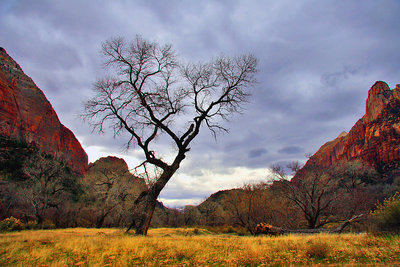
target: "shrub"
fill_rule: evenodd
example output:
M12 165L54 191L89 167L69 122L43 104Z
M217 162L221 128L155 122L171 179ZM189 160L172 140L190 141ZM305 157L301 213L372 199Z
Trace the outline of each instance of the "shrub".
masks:
M23 230L24 229L24 225L23 224L20 220L13 217L9 217L11 218L7 218L1 221L0 222L0 232L17 231Z
M375 230L380 231L387 232L391 232L400 233L400 193L398 192L391 197L387 199L382 203L377 203L376 210L372 212L372 220Z
M39 229L39 225L38 225L37 221L27 221L29 222L25 223L25 229L30 230Z
M236 233L236 229L232 226L228 225L229 226L223 226L220 228L220 232L223 233Z
M41 229L55 229L56 227L54 223L50 220L49 219L45 219L40 226Z
M228 225L224 225L222 226L206 226L205 228L210 231L214 233L221 234L234 234L242 236L245 235L249 235L249 234L248 230L242 227L235 227Z

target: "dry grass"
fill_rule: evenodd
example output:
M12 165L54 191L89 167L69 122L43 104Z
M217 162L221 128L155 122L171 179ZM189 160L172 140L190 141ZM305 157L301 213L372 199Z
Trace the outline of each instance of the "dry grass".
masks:
M123 231L114 229L88 229L79 228L75 229L24 231L12 233L0 234L0 266L263 266L296 265L339 265L400 265L400 236L385 237L362 234L353 234L331 235L327 234L311 235L293 235L273 237L242 237L231 235L216 235L206 230L200 229L155 229L151 230L148 237L139 237L125 234Z

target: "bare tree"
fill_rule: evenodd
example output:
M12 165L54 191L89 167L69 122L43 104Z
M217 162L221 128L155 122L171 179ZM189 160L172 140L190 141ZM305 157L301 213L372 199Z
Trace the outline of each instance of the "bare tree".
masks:
M63 180L67 180L65 173L65 164L57 161L39 153L36 153L25 161L23 167L23 171L27 178L25 181L21 182L18 191L19 198L21 199L22 207L26 207L23 212L29 216L35 216L39 225L44 221L46 213L49 209L58 209L59 206L68 199L69 194Z
M354 160L352 161L345 161L335 165L332 171L335 176L339 181L339 186L344 188L346 191L351 192L355 191L357 188L364 187L369 184L376 184L377 182L378 175L375 169L359 160Z
M197 206L190 205L186 205L184 208L183 212L184 218L184 222L185 226L188 226L199 225L200 223L201 212L199 210Z
M369 191L373 185L377 184L378 174L374 168L358 160L352 161L345 161L335 165L330 171L333 178L338 181L338 193L339 197L338 200L340 208L338 208L337 213L338 214L345 218L349 218L355 214L366 214L373 208L376 201L376 196Z
M294 203L302 212L310 229L318 228L330 222L329 217L331 214L330 210L333 206L334 202L336 199L337 179L332 179L328 172L322 166L308 166L306 170L300 173L298 172L299 177L294 181L288 176L284 168L278 165L273 165L271 169L277 179L283 187L286 197ZM295 173L300 169L300 165L297 163L293 163L287 166Z
M259 183L257 184L244 184L242 187L226 197L225 202L234 224L238 225L247 229L251 234L255 234L256 225L261 222L271 222L274 216L271 205L271 198L268 189L268 185L264 183Z
M94 87L95 96L85 103L85 110L83 117L92 123L93 128L102 132L107 125L113 129L115 136L124 132L128 134L127 147L134 144L142 149L145 159L141 166L147 171L149 165L158 170L157 175L149 186L135 201L135 207L131 227L135 228L137 234L146 235L159 194L180 166L190 148L190 144L196 137L204 124L214 135L219 131L228 131L221 123L221 119L226 121L231 113L240 112L249 95L246 88L255 82L254 75L256 71L257 59L251 55L244 55L232 58L221 56L208 63L188 64L184 66L178 63L177 57L171 45L161 46L157 43L147 41L138 36L135 40L128 44L121 38L112 39L103 43L102 50L106 60L105 64L114 74L97 81ZM164 156L155 152L155 144L161 134L171 139L176 149L171 161L167 161ZM181 122L186 119L186 124Z
M95 225L98 229L102 227L107 217L113 214L116 218L119 210L128 205L125 205L127 201L131 200L138 196L143 189L143 185L139 183L138 178L134 177L128 170L118 165L104 163L99 166L92 164L89 168L89 172L82 181L85 189L85 197L90 206L93 210L92 214L95 216Z
M199 211L201 215L200 220L200 224L205 225L213 226L217 225L223 220L222 218L223 216L220 204L214 201L210 201L206 200L198 206L197 205L197 210Z

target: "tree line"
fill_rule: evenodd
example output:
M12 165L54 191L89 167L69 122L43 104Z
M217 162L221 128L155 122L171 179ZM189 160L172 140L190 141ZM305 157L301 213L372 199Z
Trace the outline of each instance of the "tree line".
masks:
M100 164L90 164L88 173L83 176L74 175L65 163L58 159L40 152L36 147L10 139L4 136L0 136L1 147L0 156L0 220L11 217L18 218L24 223L37 228L56 227L127 227L131 219L132 205L134 200L147 186L143 179L135 176L126 168L116 165L104 163ZM155 226L165 226L169 210L157 201L156 212L153 222Z
M395 178L390 185L382 181L381 174L359 161L341 163L329 168L318 166L309 167L303 176L294 181L289 179L302 167L296 162L284 166L272 165L270 173L263 182L246 184L239 188L217 192L197 206L189 205L179 209L167 208L158 201L151 223L152 227L208 227L217 231L255 234L257 224L262 222L286 229L297 229L302 228L317 229L329 225L333 227L355 215L368 214L376 208L376 203L392 195L400 189L400 178ZM88 174L82 177L74 176L65 164L27 145L3 138L2 142L8 147L8 155L3 149L0 163L10 168L3 168L0 177L0 208L1 220L12 216L33 227L129 227L131 223L135 199L150 186L143 179L134 175L125 167L110 163L90 164ZM9 166L15 166L14 170Z

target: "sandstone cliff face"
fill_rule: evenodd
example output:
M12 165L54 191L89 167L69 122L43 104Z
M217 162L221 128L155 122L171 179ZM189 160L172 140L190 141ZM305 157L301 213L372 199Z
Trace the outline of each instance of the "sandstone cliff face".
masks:
M24 74L20 67L6 52L3 48L0 48L0 134L10 137L19 141L23 141L36 146L43 152L54 156L64 161L68 164L72 171L78 174L84 174L87 170L88 159L87 155L74 135L70 130L60 123L57 115L49 102L43 93L35 84L30 77Z
M388 165L400 160L400 88L399 84L395 89L391 90L385 82L378 81L373 85L369 91L366 103L366 113L352 128L348 133L342 133L335 139L325 144L310 158L305 167L316 164L324 166L330 166L340 161L345 160L349 161L358 159L376 168L381 169Z

